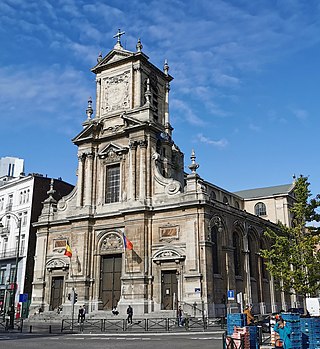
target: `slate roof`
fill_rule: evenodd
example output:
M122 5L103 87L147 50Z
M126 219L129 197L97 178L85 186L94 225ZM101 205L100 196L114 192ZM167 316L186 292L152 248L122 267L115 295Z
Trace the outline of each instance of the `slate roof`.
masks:
M262 188L251 189L234 192L234 194L235 194L245 199L250 199L266 197L281 195L286 195L291 192L294 187L294 184L289 184L275 186Z

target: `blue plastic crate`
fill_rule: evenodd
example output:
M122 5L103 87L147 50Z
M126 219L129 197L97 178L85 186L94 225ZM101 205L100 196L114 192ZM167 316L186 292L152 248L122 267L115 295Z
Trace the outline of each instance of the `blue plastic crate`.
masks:
M227 314L227 320L236 319L246 319L246 314L240 313L230 313L232 314Z

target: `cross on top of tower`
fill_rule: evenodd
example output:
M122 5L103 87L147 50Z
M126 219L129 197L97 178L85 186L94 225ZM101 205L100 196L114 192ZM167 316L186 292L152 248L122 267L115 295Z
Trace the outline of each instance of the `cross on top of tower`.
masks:
M115 46L116 47L122 47L120 39L122 38L120 37L126 33L123 30L122 33L120 29L119 28L117 34L114 35L113 38L117 38L117 42Z

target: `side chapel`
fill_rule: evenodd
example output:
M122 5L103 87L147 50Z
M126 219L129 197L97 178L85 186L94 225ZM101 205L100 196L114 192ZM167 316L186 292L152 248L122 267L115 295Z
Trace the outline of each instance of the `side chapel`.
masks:
M120 38L123 33L118 31L116 45L105 57L99 56L97 65L90 70L96 75L96 111L94 116L91 99L86 110L87 118L83 125L83 130L72 140L78 148L77 184L72 192L57 202L53 199L54 183L37 222L37 241L32 299L31 308L51 311L62 305L65 312L70 306L68 295L73 287L78 295L78 305L85 304L90 314L104 310L111 310L115 305L122 312L130 304L134 309L135 315L149 314L175 310L180 304L186 312L196 306L210 316L223 315L227 306L238 310L236 299L227 301L228 290L241 295L244 302L253 304L256 312L271 312L282 306L283 302L259 255L260 248L267 248L268 242L263 235L266 225L273 226L271 222L244 210L244 199L204 180L197 173L196 155L192 150L188 174L184 172L184 155L173 141L169 110L170 75L168 63L164 62L163 71L153 65L142 51L142 45L139 39L134 52L123 49ZM64 255L66 241L73 251L71 259ZM133 250L125 249L124 236L132 242Z

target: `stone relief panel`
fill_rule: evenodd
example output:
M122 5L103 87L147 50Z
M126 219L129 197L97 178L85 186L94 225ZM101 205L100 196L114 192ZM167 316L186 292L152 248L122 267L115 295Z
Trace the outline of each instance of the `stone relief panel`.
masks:
M108 77L103 80L103 94L102 113L108 113L114 111L128 109L130 108L130 73L131 72L127 71L123 73L112 77Z
M59 237L61 238L54 239L53 242L53 251L61 253L65 251L67 242L67 239L63 237Z
M112 253L116 252L119 253L123 252L124 248L123 241L123 239L119 234L115 233L107 233L106 235L102 237L102 240L100 246L100 252L101 254Z
M164 248L154 254L152 259L154 263L159 264L164 262L168 262L173 261L176 263L180 263L181 261L185 260L185 255L184 255L176 250L171 249L167 248Z
M159 227L159 232L160 240L164 240L168 241L175 240L179 238L179 226L166 225L168 226Z
M46 267L49 272L53 270L54 269L58 269L67 270L65 269L69 268L69 263L65 262L67 261L59 258L55 258L50 260L49 260L46 265Z

